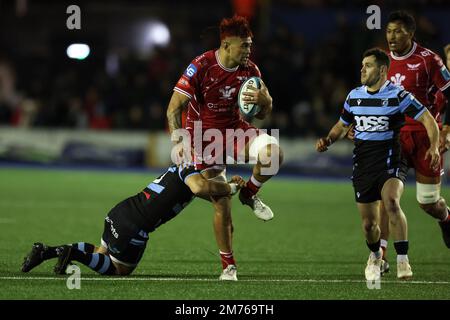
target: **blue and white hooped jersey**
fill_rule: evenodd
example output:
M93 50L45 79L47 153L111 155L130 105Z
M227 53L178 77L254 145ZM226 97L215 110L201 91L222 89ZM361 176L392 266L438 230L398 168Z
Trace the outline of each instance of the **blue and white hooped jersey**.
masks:
M346 99L340 120L347 125L354 123L355 129L355 139L369 141L383 141L393 139L398 133L401 127L404 123L404 113L415 120L421 116L426 109L413 95L399 86L394 85L390 81L386 81L377 93L369 93L366 86L362 86L355 89L350 92Z
M345 102L340 119L345 125L354 124L355 134L354 165L354 171L363 172L385 170L391 170L398 167L400 160L400 143L398 137L401 128L405 122L405 114L416 120L427 110L413 95L399 86L394 85L390 81L386 81L382 87L376 92L368 92L366 86L362 86L355 89L350 92Z
M139 212L143 221L145 221L145 228L146 232L152 232L154 229L170 220L180 213L192 200L194 195L190 189L186 184L186 179L193 175L200 174L200 172L193 164L183 164L178 166L174 165L170 166L167 171L155 179L144 188L143 193L146 198Z

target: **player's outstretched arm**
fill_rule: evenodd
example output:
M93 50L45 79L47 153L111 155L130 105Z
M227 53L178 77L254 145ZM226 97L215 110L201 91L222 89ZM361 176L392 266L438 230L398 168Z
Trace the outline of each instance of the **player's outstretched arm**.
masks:
M349 129L349 126L345 125L340 119L332 128L326 137L319 138L317 142L316 143L316 151L321 152L327 151L329 146L336 141L344 137L347 133Z
M195 174L188 177L185 182L191 190L196 196L204 198L208 198L212 196L226 196L233 195L245 185L245 181L242 177L238 176L233 176L229 183L208 180L204 178L201 174Z
M427 109L423 113L417 120L423 124L426 129L430 142L430 146L425 155L425 159L430 158L430 167L436 171L439 167L440 162L439 143L439 128L435 120Z

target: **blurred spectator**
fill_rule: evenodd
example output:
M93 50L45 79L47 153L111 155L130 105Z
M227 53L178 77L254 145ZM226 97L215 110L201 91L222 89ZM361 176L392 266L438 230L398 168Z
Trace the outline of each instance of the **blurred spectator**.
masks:
M138 10L119 1L109 9L92 1L84 5L83 27L81 31L69 31L54 27L52 16L56 10L44 1L36 1L24 14L13 18L8 15L8 6L4 5L0 14L0 53L9 59L0 59L0 124L19 126L85 128L106 130L123 129L154 131L166 129L165 109L178 76L188 65L191 57L218 46L216 31L208 26L214 25L224 16L230 16L236 1L229 1L227 6L216 7L207 1L202 1L202 10L189 10L184 14L167 14L175 9L171 3L162 1L144 5ZM384 46L384 30L367 30L365 8L373 2L325 1L285 1L274 2L249 1L254 7L252 22L255 32L253 58L260 66L274 101L274 113L262 126L281 129L281 134L296 136L317 136L326 133L340 111L347 92L359 83L359 63L362 52L372 46ZM431 6L445 5L445 1L431 1L426 7L423 0L412 0L400 4L416 13L418 24L417 40L440 53L443 37L450 29L432 17L436 15ZM138 40L130 25L147 16L164 20L172 35L167 45L154 45L153 50L144 55L126 44L121 35L126 35L134 43ZM70 60L62 54L62 43L91 37L97 41L92 41L92 54L83 61ZM129 24L130 30L122 30L118 41L111 33L103 38L103 33ZM36 26L36 19L45 13L44 23ZM448 5L439 11L450 13ZM390 11L383 7L383 15ZM109 43L98 40L109 38ZM120 15L121 21L115 22Z
M15 114L17 114L21 99L16 91L16 77L15 72L12 65L8 61L4 60L0 60L0 124L12 124L12 120Z

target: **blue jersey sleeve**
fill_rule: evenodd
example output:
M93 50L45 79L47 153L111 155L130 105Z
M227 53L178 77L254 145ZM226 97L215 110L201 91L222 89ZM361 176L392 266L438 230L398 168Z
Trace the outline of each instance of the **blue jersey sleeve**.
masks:
M426 109L424 105L415 98L412 94L405 90L401 90L398 95L400 111L403 113L416 120L418 118L419 118Z
M354 118L353 115L350 110L349 100L350 94L347 97L345 102L341 113L340 120L346 125L348 125L352 123Z
M181 164L178 168L178 173L181 180L185 183L186 183L186 179L190 176L196 174L200 174L200 170L196 169L194 165L190 164Z

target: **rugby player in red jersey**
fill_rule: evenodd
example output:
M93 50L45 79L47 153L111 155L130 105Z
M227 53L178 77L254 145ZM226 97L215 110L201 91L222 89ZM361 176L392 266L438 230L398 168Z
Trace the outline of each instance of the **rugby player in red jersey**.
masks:
M414 35L416 27L414 18L406 12L397 11L390 14L386 29L386 37L390 52L391 63L388 74L388 79L412 93L421 103L425 105L438 123L440 130L440 153L446 152L450 146L450 114L448 104L450 93L450 73L437 54L414 41ZM450 226L449 209L444 198L440 195L441 179L443 172L443 164L441 156L441 167L437 170L430 169L429 160L425 159L425 153L429 146L425 129L422 124L406 116L406 124L401 128L400 138L403 155L409 167L415 169L416 181L416 197L421 208L431 216L437 219L442 231L443 239L446 246L450 249ZM382 206L381 211L381 245L384 250L384 258L386 259L387 240L389 236L389 220ZM388 272L388 264L384 263L387 269L381 271ZM444 122L441 116L445 113ZM442 99L436 99L440 94Z
M239 111L237 100L241 84L247 79L254 76L261 77L261 73L255 63L250 60L252 41L252 32L246 19L235 15L234 17L222 20L220 24L220 45L218 49L205 52L194 59L177 82L167 110L167 116L172 139L176 144L180 141L178 133L182 126L181 115L184 109L188 108L186 126L196 158L196 165L203 169L202 174L208 179L226 181L225 171L228 155L235 160L242 156L246 159L255 160L251 178L239 194L239 198L242 203L250 206L257 217L266 221L273 218L273 212L257 195L258 189L277 172L282 160L282 153L276 138L260 131L244 120ZM236 274L236 266L232 249L232 236L231 203L230 198L224 197L219 199L211 198L215 212L213 224L217 243L220 251L223 269L223 273ZM261 80L261 87L245 95L247 103L257 104L261 109L255 117L262 120L272 111L272 99L265 84ZM221 141L213 141L222 147L211 152L206 142L196 140L196 135L200 134L200 140L209 140L203 137L209 133L222 133ZM237 138L226 136L227 129L241 130L246 136ZM232 146L231 154L225 151L230 141Z

